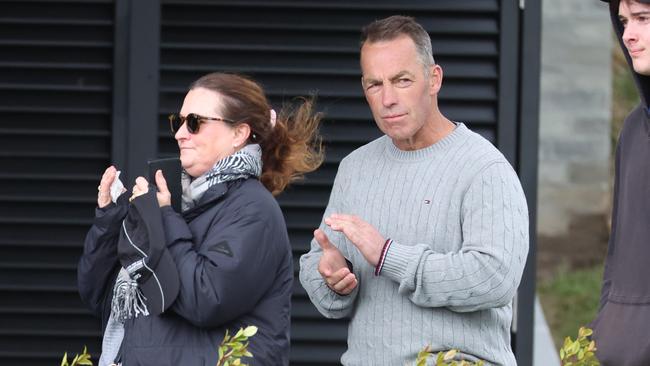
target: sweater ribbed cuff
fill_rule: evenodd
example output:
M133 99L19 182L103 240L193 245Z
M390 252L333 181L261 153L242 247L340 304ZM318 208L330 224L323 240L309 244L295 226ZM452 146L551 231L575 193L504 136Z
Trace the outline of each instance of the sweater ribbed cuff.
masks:
M413 258L417 258L421 249L416 247L403 245L393 241L391 241L390 247L385 256L381 272L385 275L399 282L407 273L407 268L410 262L412 262Z
M374 271L375 276L379 276L381 272L385 258L392 241L389 237L385 242L382 248L380 256L378 263L375 268L375 273Z

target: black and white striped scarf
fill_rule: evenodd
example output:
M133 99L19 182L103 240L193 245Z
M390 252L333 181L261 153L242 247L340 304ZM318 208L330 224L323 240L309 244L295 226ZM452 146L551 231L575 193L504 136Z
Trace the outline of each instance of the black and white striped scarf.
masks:
M222 159L215 164L210 170L194 180L184 171L181 178L182 188L182 210L185 211L194 207L206 191L214 185L224 182L253 176L260 177L262 169L261 148L259 144L249 144L237 152Z

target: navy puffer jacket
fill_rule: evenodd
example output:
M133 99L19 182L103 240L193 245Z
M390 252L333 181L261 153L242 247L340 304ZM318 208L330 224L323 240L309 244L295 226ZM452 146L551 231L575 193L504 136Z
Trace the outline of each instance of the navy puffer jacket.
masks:
M245 359L246 363L253 365L287 365L289 361L290 306L293 277L292 255L284 218L276 201L257 179L245 179L215 185L206 192L196 207L179 215L169 206L161 208L163 225L168 249L176 264L180 279L179 295L169 310L159 316L140 316L125 323L125 335L122 348L122 363L127 366L146 365L216 365L218 356L217 349L227 328L231 334L243 326L254 325L258 327L258 333L250 339L250 349L255 359ZM117 202L97 211L94 223L87 235L78 268L78 284L81 298L93 312L102 317L102 323L105 328L109 316L113 285L120 266L117 257L117 244L121 221L129 210L129 203L124 193Z

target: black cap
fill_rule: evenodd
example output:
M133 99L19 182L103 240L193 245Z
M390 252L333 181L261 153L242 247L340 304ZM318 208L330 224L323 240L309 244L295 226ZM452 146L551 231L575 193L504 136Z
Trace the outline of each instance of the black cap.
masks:
M155 190L150 189L147 194L139 196L132 201L127 216L123 221L118 246L118 257L122 265L127 271L132 279L136 281L140 290L146 299L144 302L149 314L154 315L162 313L170 307L178 294L180 285L177 267L166 246L161 215L156 196Z

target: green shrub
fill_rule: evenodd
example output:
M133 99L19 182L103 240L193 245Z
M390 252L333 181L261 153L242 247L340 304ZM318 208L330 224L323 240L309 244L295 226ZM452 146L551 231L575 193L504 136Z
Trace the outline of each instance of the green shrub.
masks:
M480 366L484 365L484 361L479 360L479 361L475 363L464 360L454 360L459 351L453 349L445 352L443 351L437 353L436 358L436 366ZM416 366L425 366L427 360L432 354L431 348L427 345L423 350L419 352L416 361Z
M227 330L218 350L219 358L216 366L247 366L241 363L241 357L248 357L252 358L253 356L247 349L249 344L248 339L257 333L258 328L254 326L249 326L244 329L240 328L238 332L234 336L230 337Z
M61 366L92 366L93 364L91 360L90 354L87 353L87 348L88 347L84 346L84 349L81 355L77 354L72 361L72 363L69 363L67 356L67 352L65 353L61 362Z
M568 337L566 337L563 345L560 351L560 357L562 366L597 366L601 365L595 355L596 348L595 341L588 338L594 333L591 329L585 327L581 327L578 332L578 336L575 341Z

